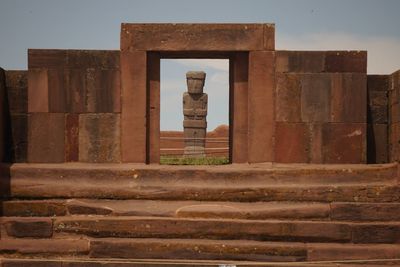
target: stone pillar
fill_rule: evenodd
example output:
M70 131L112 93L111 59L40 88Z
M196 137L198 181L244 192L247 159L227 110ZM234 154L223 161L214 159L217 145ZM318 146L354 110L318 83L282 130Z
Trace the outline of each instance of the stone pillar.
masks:
M207 107L208 97L206 93L203 93L203 89L205 81L206 73L201 71L188 71L186 75L188 91L183 94L183 109L184 119L183 123L185 143L184 156L189 157L205 157L205 143L207 124L206 118L207 114Z

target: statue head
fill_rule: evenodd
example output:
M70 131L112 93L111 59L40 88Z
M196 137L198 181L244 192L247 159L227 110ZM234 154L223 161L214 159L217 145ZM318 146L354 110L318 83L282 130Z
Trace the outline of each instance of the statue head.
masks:
M203 93L203 89L205 82L206 73L202 71L190 71L186 73L186 75L188 91L189 94L199 94Z

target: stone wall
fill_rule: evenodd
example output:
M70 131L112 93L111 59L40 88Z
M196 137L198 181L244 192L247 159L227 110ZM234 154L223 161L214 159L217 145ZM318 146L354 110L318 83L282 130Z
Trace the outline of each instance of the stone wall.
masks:
M276 109L275 116L276 124L275 147L275 161L291 163L366 163L367 81L366 73L367 59L367 53L356 51L276 51Z
M389 80L390 84L389 85L389 158L390 162L399 161L400 159L400 101L399 103L400 95L400 70L390 75Z
M88 162L120 162L120 90L119 51L71 50L28 50L28 57L28 143L27 158L28 162L71 162L75 161Z
M368 83L368 95L367 118L368 122L367 133L367 163L385 163L389 161L388 154L388 101L389 79L389 75L368 75L367 79Z
M6 153L5 155L6 147L6 136L5 134L7 130L6 119L7 108L6 105L6 94L5 75L4 71L1 67L0 70L0 162L2 162L6 160Z

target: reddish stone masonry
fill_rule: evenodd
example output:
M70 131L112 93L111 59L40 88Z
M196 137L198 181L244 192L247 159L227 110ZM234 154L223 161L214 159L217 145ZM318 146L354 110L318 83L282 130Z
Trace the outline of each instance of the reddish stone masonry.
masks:
M271 24L121 24L121 51L28 49L28 71L0 70L0 99L3 103L0 121L1 142L0 147L2 162L119 162L158 163L163 142L160 138L159 118L160 58L225 58L230 60L230 100L229 155L232 163L277 162L296 163L381 163L397 161L399 153L400 128L399 101L400 76L398 71L390 75L366 75L367 51L275 51L274 40L275 25Z

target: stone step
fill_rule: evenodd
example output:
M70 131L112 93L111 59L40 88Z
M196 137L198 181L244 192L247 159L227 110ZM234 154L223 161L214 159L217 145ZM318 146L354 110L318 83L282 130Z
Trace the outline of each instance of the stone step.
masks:
M254 264L258 266L308 266L331 266L340 266L347 264L346 266L361 266L355 264L370 264L374 266L385 263L400 264L400 245L372 244L356 244L277 242L263 242L247 240L204 240L194 239L190 240L182 239L132 239L104 238L102 239L4 239L0 243L0 259L3 267L20 266L150 266L157 264L165 266L187 264L206 266L217 266L221 264L233 264L239 266L250 266ZM272 262L281 262L280 265L272 264ZM40 262L45 262L49 265L41 265ZM141 265L122 265L124 264L143 264ZM299 265L292 264L297 261Z
M201 218L244 219L258 220L269 219L297 219L320 220L369 221L400 221L400 203L365 203L343 202L322 203L310 202L250 202L194 201L120 200L90 199L50 199L48 200L13 200L3 201L2 206L3 216L20 216L24 217L37 216L45 217L52 216L79 215L137 216L150 216L184 218Z
M105 216L93 216L69 216L52 218L3 217L2 221L3 235L12 238L61 238L66 236L71 237L75 236L101 238L111 237L130 238L172 238L195 239L216 239L275 241L322 242L361 243L384 243L389 244L400 243L400 222L373 222L363 223L332 221L271 220L205 219L127 216L123 217Z

